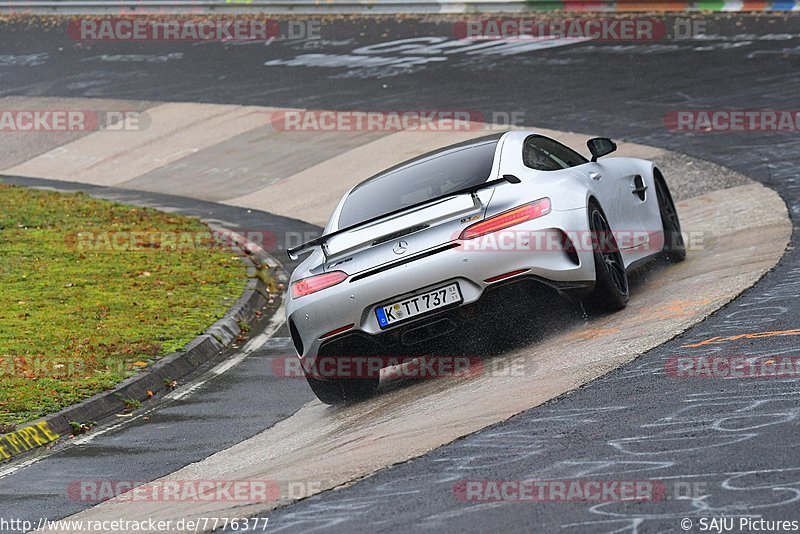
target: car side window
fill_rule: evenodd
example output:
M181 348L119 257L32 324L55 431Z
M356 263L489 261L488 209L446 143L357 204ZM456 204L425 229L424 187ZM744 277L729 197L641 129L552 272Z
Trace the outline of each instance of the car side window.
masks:
M535 135L528 137L525 141L523 147L523 162L526 166L536 170L548 171L559 170L584 164L588 162L588 160L573 150L554 140L543 136Z

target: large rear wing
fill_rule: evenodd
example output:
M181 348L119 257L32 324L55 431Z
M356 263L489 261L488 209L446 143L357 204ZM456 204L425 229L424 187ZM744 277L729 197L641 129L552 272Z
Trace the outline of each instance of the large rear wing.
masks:
M496 186L503 183L508 183L515 184L520 183L521 180L515 176L507 174L501 178L481 183L473 186L450 192L444 195L427 200L394 210L321 236L298 246L287 249L288 256L293 260L297 260L300 254L309 252L318 246L322 247L323 251L327 257L325 250L325 246L328 240L334 237L388 217L421 207L425 205L452 197L465 194L475 195L478 191Z

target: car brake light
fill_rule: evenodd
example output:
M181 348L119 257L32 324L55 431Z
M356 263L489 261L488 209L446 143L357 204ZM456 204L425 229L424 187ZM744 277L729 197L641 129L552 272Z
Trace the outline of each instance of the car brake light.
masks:
M292 298L297 298L305 296L336 285L340 283L346 279L348 275L342 271L334 271L305 278L293 283L291 287L291 292Z
M473 239L494 232L546 215L551 212L551 204L549 198L542 198L532 203L521 206L491 217L485 220L467 227L460 235L461 240Z

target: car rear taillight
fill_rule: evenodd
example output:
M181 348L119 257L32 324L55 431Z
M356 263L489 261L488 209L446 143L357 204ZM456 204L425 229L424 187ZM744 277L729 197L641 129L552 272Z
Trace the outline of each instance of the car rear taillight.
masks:
M549 198L542 198L532 203L521 206L491 217L485 220L467 227L460 235L461 240L473 239L494 232L546 215L551 212L551 204Z
M317 275L302 279L292 284L291 289L291 294L292 298L297 298L305 296L336 285L340 283L346 279L348 275L342 271L333 271L328 273Z

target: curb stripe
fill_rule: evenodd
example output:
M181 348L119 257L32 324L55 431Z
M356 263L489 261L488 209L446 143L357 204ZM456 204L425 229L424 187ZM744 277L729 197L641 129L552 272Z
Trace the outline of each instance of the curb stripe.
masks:
M60 435L54 432L46 421L43 421L15 431L0 435L0 460L8 460L14 457L33 450L50 444L58 439Z

